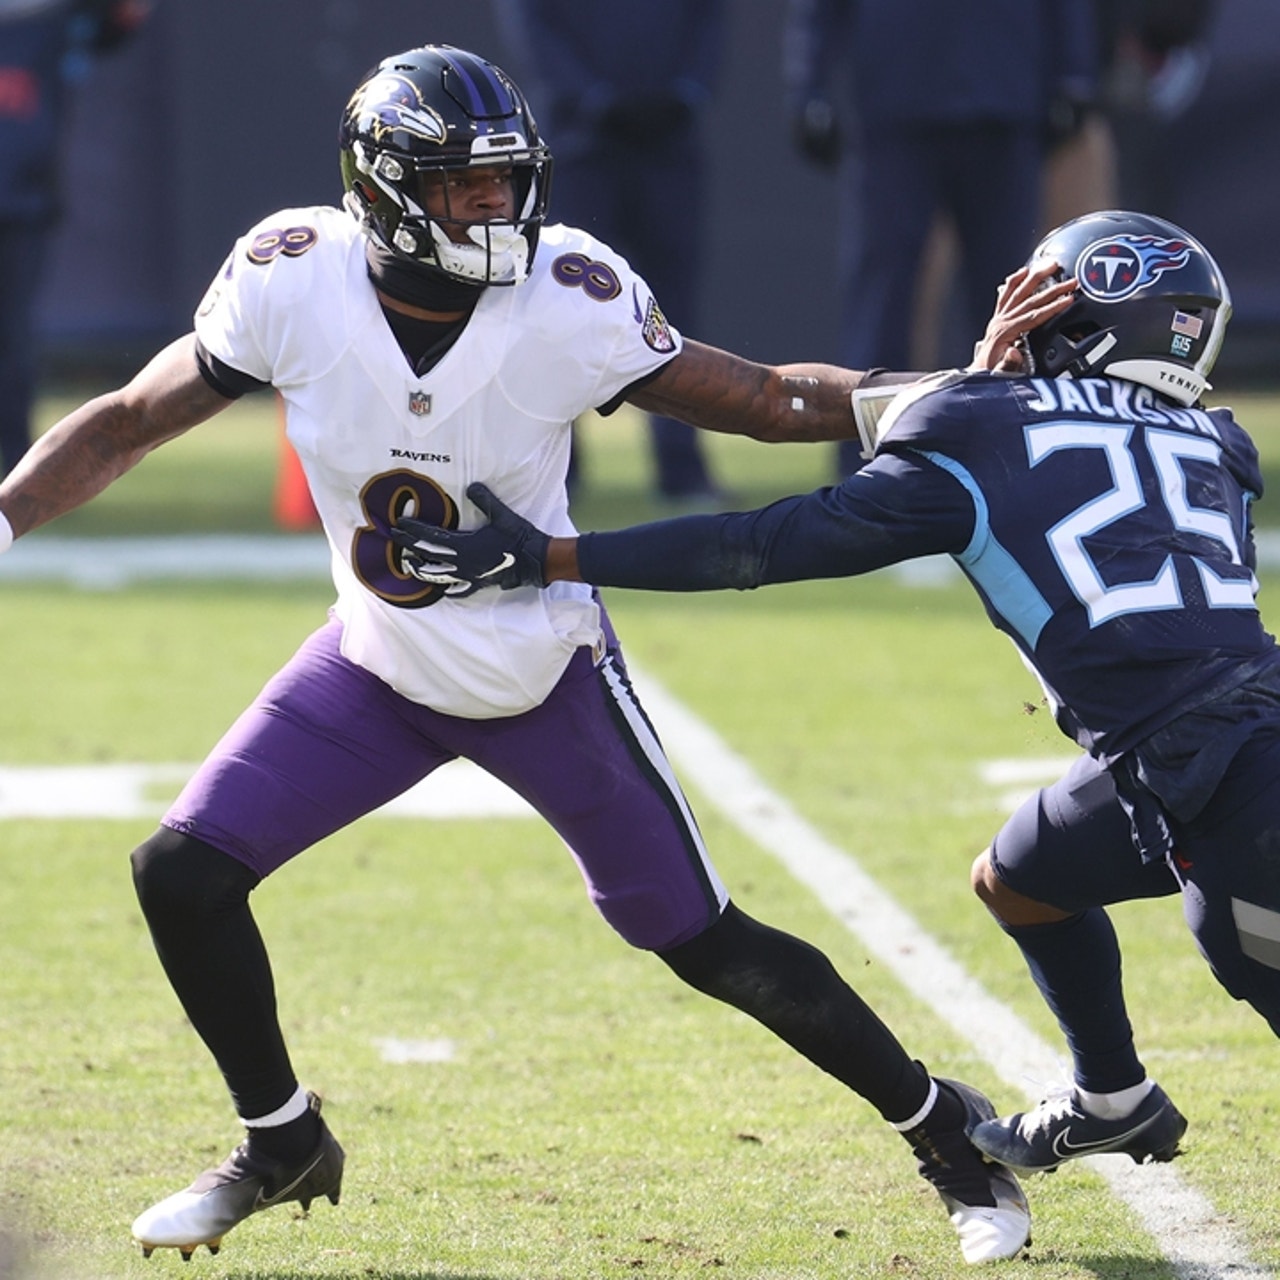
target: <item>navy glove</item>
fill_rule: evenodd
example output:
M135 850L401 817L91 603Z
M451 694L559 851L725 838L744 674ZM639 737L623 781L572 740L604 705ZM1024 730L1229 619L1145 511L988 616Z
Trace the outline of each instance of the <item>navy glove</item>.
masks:
M445 529L410 517L402 517L389 535L402 550L402 569L420 580L445 586L447 596L465 597L488 586L509 589L528 585L545 586L545 559L550 538L501 502L484 484L474 483L467 489L467 496L491 520L489 524L471 532Z

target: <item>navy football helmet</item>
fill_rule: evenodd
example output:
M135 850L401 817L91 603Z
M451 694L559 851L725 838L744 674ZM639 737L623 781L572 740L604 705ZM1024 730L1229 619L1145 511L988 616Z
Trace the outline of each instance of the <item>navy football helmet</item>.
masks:
M361 223L368 234L402 260L472 284L517 284L527 277L546 207L552 162L523 93L501 69L477 55L445 45L429 45L387 57L367 74L345 107L340 126L340 156L346 207ZM475 222L467 228L470 244L456 244L426 210L425 181L441 181L446 170L494 164L512 165L517 211L512 222Z
M1028 266L1055 259L1060 267L1056 279L1076 276L1080 288L1070 308L1025 336L1033 375L1078 377L1105 374L1145 385L1184 405L1195 404L1209 385L1207 380L1220 351L1231 308L1230 295L1218 265L1200 243L1179 227L1154 216L1124 211L1102 211L1074 219L1049 234L1032 253Z

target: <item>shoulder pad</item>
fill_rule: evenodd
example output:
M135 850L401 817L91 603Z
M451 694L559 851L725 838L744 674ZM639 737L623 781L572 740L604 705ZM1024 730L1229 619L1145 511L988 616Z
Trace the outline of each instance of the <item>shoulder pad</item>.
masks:
M956 406L964 406L967 402L963 392L958 390L971 376L961 370L952 370L935 374L902 388L894 397L880 418L876 447L877 452L890 450L896 445L918 448L930 443L939 443L943 437L941 426L957 415Z

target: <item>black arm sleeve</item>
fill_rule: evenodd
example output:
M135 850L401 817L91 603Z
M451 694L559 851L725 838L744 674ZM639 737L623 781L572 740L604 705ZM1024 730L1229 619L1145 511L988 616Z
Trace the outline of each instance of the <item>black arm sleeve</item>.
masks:
M698 591L732 587L744 589L756 586L749 558L722 551L726 516L695 515L609 532L589 533L579 536L577 552L579 572L586 582L601 585L672 591Z
M701 591L727 588L748 589L769 583L853 576L908 559L964 550L974 529L973 498L953 476L922 458L886 455L835 487L784 499L751 512L684 517L615 531L585 534L578 539L578 569L584 580L595 585L671 591Z

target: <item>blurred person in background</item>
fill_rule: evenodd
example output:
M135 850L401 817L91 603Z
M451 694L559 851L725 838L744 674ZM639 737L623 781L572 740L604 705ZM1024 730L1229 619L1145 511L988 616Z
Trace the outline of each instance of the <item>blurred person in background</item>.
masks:
M924 255L938 215L947 215L957 235L961 276L956 319L941 339L938 363L964 363L958 352L982 329L991 305L991 282L1003 279L1027 257L1041 224L1041 186L1046 156L1076 134L1095 101L1097 40L1093 0L975 0L962 6L950 0L789 0L784 47L784 83L795 143L805 157L822 168L839 169L842 313L839 362L861 368L912 368L912 334ZM855 442L844 442L838 449L838 473L848 475L863 463Z
M35 308L52 239L61 210L60 166L70 90L86 77L92 57L122 44L150 13L150 0L0 0L0 475L11 470L29 447L37 367Z
M687 330L696 324L699 281L707 245L708 157L702 136L704 111L711 99L724 44L726 20L724 0L658 0L602 6L597 0L496 0L513 55L527 62L543 133L555 148L556 166L552 216L586 230L622 254L647 279L673 321ZM667 503L694 507L719 505L721 497L697 431L674 418L655 413L649 417L657 497ZM580 441L576 441L571 484L583 479Z
M1209 36L1217 8L1216 0L1108 0L1098 6L1102 72L1100 99L1115 142L1117 202L1126 207L1146 209L1165 217L1174 216L1178 184L1186 169L1178 154L1178 124L1200 95L1210 66Z

